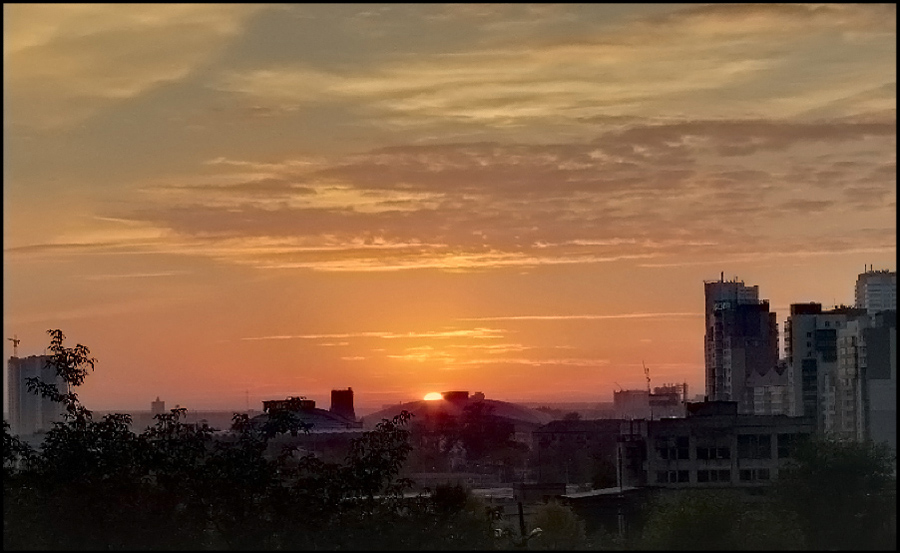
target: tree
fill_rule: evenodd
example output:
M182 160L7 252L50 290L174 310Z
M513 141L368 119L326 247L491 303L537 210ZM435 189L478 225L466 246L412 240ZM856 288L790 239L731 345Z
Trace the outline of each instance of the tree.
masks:
M822 438L810 440L800 446L787 466L779 471L778 480L775 484L776 496L785 507L796 513L811 548L819 549L896 549L896 478L894 472L894 457L887 445L870 442L851 442Z
M648 518L639 541L639 548L658 550L734 550L803 549L803 540L790 513L779 511L771 502L757 496L750 496L741 489L721 488L717 489L663 491L651 502Z
M276 413L263 424L254 424L246 415L236 414L229 434L217 435L206 425L184 424L185 408L156 416L156 424L137 435L131 429L131 416L113 413L96 422L74 392L95 364L86 347L65 348L63 332L51 330L51 363L68 386L65 391L38 380L29 383L34 392L66 406L65 419L48 431L40 449L33 449L12 434L4 420L4 549L374 549L480 548L490 543L493 523L488 511L474 499L452 490L409 498L402 495L411 482L396 478L410 450L408 424L411 416L407 411L352 440L344 463L326 462L311 455L297 456L295 447L286 446L279 452L270 452L273 438L309 430L289 413Z
M530 549L553 550L568 550L584 548L587 542L584 523L570 507L551 501L538 507L531 521L531 526L535 529L540 528L540 532L527 542Z

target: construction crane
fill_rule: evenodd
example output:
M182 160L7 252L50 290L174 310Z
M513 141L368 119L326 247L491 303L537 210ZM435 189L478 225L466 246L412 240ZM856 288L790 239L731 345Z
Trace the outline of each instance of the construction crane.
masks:
M17 338L17 334L16 336L15 333L13 338L9 338L7 339L13 342L13 357L18 357L17 352L17 347L20 342L21 341Z
M642 364L647 382L648 399L648 403L650 415L650 419L652 422L653 418L653 405L651 397L651 383L649 371L649 368L645 365L642 359Z

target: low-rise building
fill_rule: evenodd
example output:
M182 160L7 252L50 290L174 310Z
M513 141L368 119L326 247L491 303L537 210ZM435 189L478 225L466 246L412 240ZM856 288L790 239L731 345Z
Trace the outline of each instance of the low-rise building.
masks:
M796 445L815 432L815 420L810 417L790 417L783 415L757 415L739 414L737 402L715 401L688 404L688 414L686 418L650 421L646 422L646 458L643 465L647 485L671 487L751 486L769 483L777 477L779 469L792 454Z

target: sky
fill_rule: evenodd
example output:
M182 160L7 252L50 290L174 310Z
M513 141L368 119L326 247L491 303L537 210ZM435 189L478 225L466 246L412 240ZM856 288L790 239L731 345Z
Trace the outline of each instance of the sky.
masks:
M49 344L48 328L64 330L67 345L86 344L99 362L78 393L89 409L146 410L154 398L194 409L260 408L260 401L303 394L327 408L330 389L353 387L358 411L421 398L430 391L467 390L505 401L611 401L614 388L645 389L644 363L654 385L686 381L691 396L703 393L703 281L735 277L759 288L783 327L791 303L852 304L855 280L867 265L896 271L896 4L785 4L275 4L4 4L3 338L19 337L18 355L40 355ZM13 355L13 343L4 339L4 357Z

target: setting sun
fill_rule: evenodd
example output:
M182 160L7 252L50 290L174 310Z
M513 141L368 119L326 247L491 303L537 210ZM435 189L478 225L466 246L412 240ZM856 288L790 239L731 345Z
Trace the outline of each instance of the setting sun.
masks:
M432 392L427 394L426 394L423 399L428 401L437 400L443 399L443 398L442 394L436 392Z

